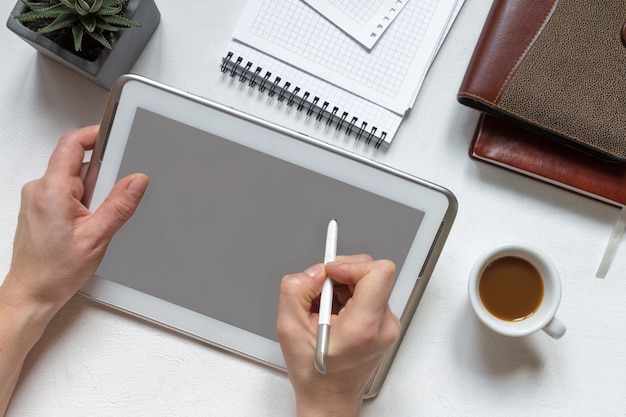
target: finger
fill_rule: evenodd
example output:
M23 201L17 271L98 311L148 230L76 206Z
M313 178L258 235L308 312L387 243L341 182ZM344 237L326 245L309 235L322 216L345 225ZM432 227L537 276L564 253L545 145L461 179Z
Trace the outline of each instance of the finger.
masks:
M50 158L46 174L50 177L55 178L64 178L68 176L79 176L84 159L85 151L93 149L98 133L99 126L94 125L67 132L62 135Z
M364 262L368 261L372 261L372 257L370 255L364 254L355 254L353 255L338 255L336 260L337 262L348 263Z
M89 162L84 162L80 168L79 177L82 183L85 180L89 166Z
M395 275L395 265L390 260L378 260L374 261L369 261L353 263L333 262L326 265L326 271L328 275L332 276L334 280L342 284L349 285L354 285L354 292L350 302L353 307L356 311L379 313L383 313L387 307L389 298L393 287Z
M342 285L335 285L334 290L334 297L338 305L342 307L345 305L352 296L353 292L353 287L349 286L341 284Z
M278 300L277 334L281 339L301 333L305 326L310 326L312 322L310 313L311 307L320 292L324 281L326 277L323 264L317 264L300 273L285 275L281 281Z
M130 218L135 211L142 198L149 183L148 177L144 174L139 173L130 175L120 180L114 187L104 201L92 216L93 221L103 230L103 238L110 240L113 236Z
M289 274L284 276L281 282L279 296L279 311L283 309L290 312L309 311L312 304L319 295L326 275L322 264L317 264L312 266L303 272L295 274Z

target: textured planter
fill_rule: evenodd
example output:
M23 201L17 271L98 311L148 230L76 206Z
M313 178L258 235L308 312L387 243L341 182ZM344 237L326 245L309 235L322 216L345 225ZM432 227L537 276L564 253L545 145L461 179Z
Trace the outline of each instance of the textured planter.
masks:
M117 33L111 50L105 48L96 60L90 61L77 56L73 52L63 48L44 36L40 35L26 27L19 21L10 17L7 22L7 27L31 45L42 54L59 62L105 88L109 89L114 81L121 75L128 73L149 40L160 21L160 13L156 6L154 0L129 0L125 13L126 17L144 26L140 28L128 28ZM18 15L28 10L19 0L12 11L12 15Z

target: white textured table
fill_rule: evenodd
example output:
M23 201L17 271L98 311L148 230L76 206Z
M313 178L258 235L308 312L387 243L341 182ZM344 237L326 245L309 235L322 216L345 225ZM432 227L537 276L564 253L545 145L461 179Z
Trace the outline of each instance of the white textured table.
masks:
M622 244L605 281L593 278L619 209L468 159L467 150L478 114L456 103L455 96L491 1L467 0L431 71L416 103L388 152L367 153L371 158L450 188L457 195L460 206L455 225L428 288L379 397L365 404L363 416L613 416L626 414L626 244ZM77 297L57 317L30 356L7 415L12 416L173 416L292 416L295 402L286 375ZM0 278L9 267L10 246L17 218L21 185L42 174L57 139L64 130L99 122L107 92L40 55L2 26L0 33L3 56L0 79ZM245 1L160 1L162 20L152 40L134 68L135 72L325 139L324 134L278 110L264 98L241 91L222 78L218 64ZM510 339L493 334L478 323L470 309L466 288L468 273L475 259L485 250L505 240L532 244L550 255L562 274L563 296L559 316L569 329L559 342L540 332L523 339ZM0 21L5 22L15 1L0 0Z

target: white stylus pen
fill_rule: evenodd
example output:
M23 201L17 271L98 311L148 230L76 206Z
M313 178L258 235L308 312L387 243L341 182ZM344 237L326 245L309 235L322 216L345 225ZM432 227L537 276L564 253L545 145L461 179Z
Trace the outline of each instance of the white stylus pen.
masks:
M320 299L318 322L318 330L315 363L315 368L322 374L326 374L326 361L329 343L330 323L332 310L333 292L333 284L331 278L327 277L324 283ZM324 264L331 262L336 260L338 233L338 224L336 219L332 219L328 224L325 249Z

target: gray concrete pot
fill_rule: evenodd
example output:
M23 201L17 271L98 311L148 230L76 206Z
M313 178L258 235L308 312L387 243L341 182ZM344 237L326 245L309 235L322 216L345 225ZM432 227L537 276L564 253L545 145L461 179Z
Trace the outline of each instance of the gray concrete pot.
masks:
M109 89L114 81L121 75L128 73L154 32L160 21L160 13L156 6L154 0L129 0L125 13L126 17L143 25L143 28L130 28L117 32L115 41L111 50L105 48L98 58L93 61L86 60L63 48L44 36L38 34L24 26L21 22L10 17L7 22L7 27L31 45L42 54L59 62L105 88ZM19 0L12 11L12 15L18 15L28 10Z

